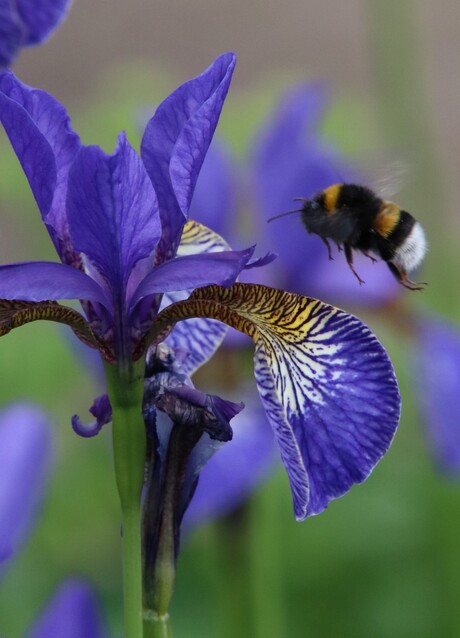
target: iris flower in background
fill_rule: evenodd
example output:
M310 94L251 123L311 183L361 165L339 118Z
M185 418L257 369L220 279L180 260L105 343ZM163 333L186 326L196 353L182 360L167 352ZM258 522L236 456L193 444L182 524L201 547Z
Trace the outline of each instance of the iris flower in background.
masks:
M243 407L191 388L188 378L219 346L228 325L250 336L255 344L254 371L260 397L290 481L296 519L322 512L331 500L344 494L354 484L364 481L390 444L399 420L400 398L392 366L381 344L358 319L318 300L256 284L234 283L240 271L272 262L272 255L250 262L254 248L232 251L220 236L197 222L186 221L198 175L220 115L235 63L234 54L224 54L199 76L181 86L160 105L145 128L139 157L122 133L115 152L108 156L97 146L82 146L63 107L47 93L23 85L10 71L0 76L0 118L26 175L61 262L25 262L0 267L0 328L2 335L29 321L44 319L68 324L83 342L99 351L104 360L109 396L97 399L91 408L98 428L112 416L116 475L123 515L125 578L125 630L127 637L141 634L141 614L139 524L140 491L143 483L145 454L151 458L145 503L159 522L153 531L156 559L152 571L146 570L152 593L147 589L148 622L167 622L167 610L172 589L171 575L178 541L172 531L178 528L165 514L181 517L193 490L195 475L187 479L188 462L194 455L199 472L216 442L231 439L230 421ZM182 352L179 371L166 365L146 388L143 381L145 353L157 352L163 342L175 355ZM157 409L168 413L173 425L162 446L165 429L157 418ZM57 302L64 299L81 299L84 314ZM147 390L148 413L146 434L141 404L144 391L144 416ZM74 418L76 430L83 424ZM200 447L204 433L209 439Z
M38 408L29 404L16 404L4 409L0 414L0 464L1 470L0 493L0 577L4 575L7 568L16 555L33 526L39 505L43 499L52 459L52 434L48 417ZM47 605L45 610L26 633L27 638L49 638L54 635L63 638L102 638L106 635L102 629L93 595L88 585L80 580L72 579L61 584L57 593Z
M71 0L14 0L0 0L0 70L4 69L12 64L22 48L33 46L44 42L58 26L65 17Z
M418 315L415 326L415 335L417 339L413 357L414 367L414 377L421 400L421 417L424 423L430 451L436 460L438 468L451 478L460 476L460 411L458 397L460 385L460 334L458 328L438 317Z

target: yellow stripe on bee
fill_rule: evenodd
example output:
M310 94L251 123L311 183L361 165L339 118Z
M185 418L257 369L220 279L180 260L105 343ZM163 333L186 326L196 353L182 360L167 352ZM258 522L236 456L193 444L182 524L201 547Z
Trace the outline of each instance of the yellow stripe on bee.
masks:
M337 203L340 192L342 188L342 184L335 184L325 189L323 193L324 199L324 207L328 213L334 213L337 208Z
M374 227L377 233L386 238L390 235L397 225L400 219L401 210L396 204L390 201L385 201L383 206L377 216L374 223Z

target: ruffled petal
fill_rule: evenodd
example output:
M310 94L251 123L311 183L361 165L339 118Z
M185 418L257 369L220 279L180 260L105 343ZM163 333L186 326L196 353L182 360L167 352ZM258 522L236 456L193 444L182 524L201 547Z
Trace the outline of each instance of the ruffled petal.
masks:
M419 320L417 328L418 338L415 355L415 377L423 410L422 414L431 450L441 470L457 478L460 473L460 407L458 398L460 386L460 331L456 327L435 317L424 317Z
M163 231L162 239L159 245L157 260L163 261L174 256L180 240L182 227L185 222L199 172L218 121L229 86L236 60L234 54L228 53L219 57L199 76L181 86L163 101L146 127L141 146L141 155L158 197Z
M67 254L72 248L69 244L65 203L69 168L80 147L79 137L72 131L69 118L63 106L47 93L30 87L20 82L11 71L0 75L0 118L28 180L44 221L46 223L61 259L68 262Z
M43 495L45 480L51 459L51 434L49 420L42 411L31 405L16 404L2 411L0 415L0 465L1 469L0 492L0 576L4 573L5 561L15 553L24 540Z
M193 527L228 513L243 503L267 477L276 465L276 448L272 432L260 403L253 405L245 400L246 408L232 420L233 439L229 444L222 447L205 466L201 471L197 487L183 521L186 526Z
M128 278L137 262L151 255L161 235L161 229L156 196L140 159L126 139L125 135L121 133L117 147L113 155L107 155L97 146L82 148L70 170L67 203L69 226L73 244L79 252L83 253L94 263L109 285L115 298L124 300Z
M399 391L392 366L384 349L371 332L355 317L316 300L258 285L236 284L229 289L213 286L196 290L189 299L167 308L158 316L156 327L159 337L163 338L166 326L189 316L203 316L218 319L250 335L256 343L255 373L263 405L274 431L291 485L295 514L298 520L323 511L331 500L344 494L352 485L363 481L389 447L398 423L400 410Z
M0 266L0 299L16 299L30 301L57 300L62 299L86 299L94 302L98 302L110 310L111 304L104 291L96 282L84 273L64 264L49 262L25 262Z
M106 638L107 635L102 626L94 594L87 584L79 580L70 580L61 584L59 588L28 632L25 638Z
M33 45L42 42L49 37L54 30L65 17L71 0L16 0L17 10L21 18L27 34L24 41L24 45Z

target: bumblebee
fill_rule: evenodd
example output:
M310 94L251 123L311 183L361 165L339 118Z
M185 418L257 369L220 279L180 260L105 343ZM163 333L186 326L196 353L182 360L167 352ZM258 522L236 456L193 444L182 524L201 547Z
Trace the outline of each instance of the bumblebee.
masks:
M272 217L269 221L293 213L300 213L302 221L308 233L318 235L326 245L330 260L332 256L329 240L336 244L339 250L343 250L349 266L361 285L364 282L356 271L353 264L353 250L359 251L375 262L379 258L386 262L389 268L399 283L411 290L422 290L425 284L412 282L408 277L408 273L419 266L427 250L425 234L421 225L413 216L393 202L382 199L367 187L354 184L334 184L310 199L297 198L303 203L300 209Z

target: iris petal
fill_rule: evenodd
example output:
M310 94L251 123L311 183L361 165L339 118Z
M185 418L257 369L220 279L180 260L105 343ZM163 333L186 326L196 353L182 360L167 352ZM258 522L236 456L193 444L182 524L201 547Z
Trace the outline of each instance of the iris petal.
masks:
M81 149L70 171L67 202L67 212L72 242L75 248L89 257L103 275L117 298L123 300L129 275L138 261L151 255L161 235L161 229L156 196L141 160L121 133L118 145L113 155L107 155L98 147L92 146Z
M393 369L385 350L369 330L355 317L316 300L258 285L236 284L229 289L213 286L196 290L188 300L166 308L157 318L157 330L162 337L166 325L191 315L216 318L250 335L256 343L255 372L262 401L278 442L282 459L290 480L297 520L320 513L332 499L343 495L352 485L363 481L389 447L399 421L400 399Z
M33 301L68 299L85 299L95 302L99 302L110 310L111 304L101 287L92 279L84 273L64 264L52 262L25 262L0 266L0 299L15 299Z
M69 118L63 106L47 93L30 87L20 82L11 71L0 75L0 118L25 173L44 220L49 229L59 255L64 260L68 234L65 207L67 180L69 168L80 146L79 137L72 131Z
M251 257L254 251L254 247L240 251L227 251L216 253L208 253L179 257L163 263L148 274L140 284L134 293L132 301L132 308L143 298L151 294L181 290L193 289L214 283L225 286L231 286L239 274Z
M70 0L16 0L17 8L27 32L27 37L23 45L32 45L42 42L46 39L65 17L68 8L70 4Z
M228 53L219 57L199 76L181 86L163 101L146 127L141 146L141 155L158 197L163 231L163 236L159 246L158 262L174 256L201 166L212 138L228 89L236 60L234 54Z
M13 10L10 2L3 0L0 4L0 70L9 66L14 60L21 45L23 37L22 26L16 11Z

